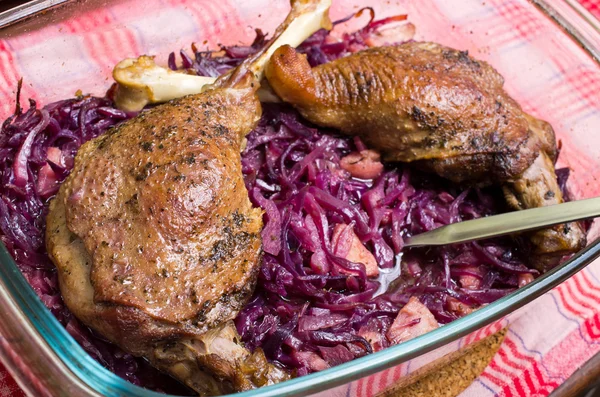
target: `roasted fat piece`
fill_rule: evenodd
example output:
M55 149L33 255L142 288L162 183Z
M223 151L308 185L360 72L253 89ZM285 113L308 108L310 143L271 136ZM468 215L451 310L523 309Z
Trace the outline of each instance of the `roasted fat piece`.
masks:
M288 46L279 47L265 71L272 89L285 101L295 106L305 118L319 125L338 129L347 134L360 136L368 146L379 150L387 161L408 162L456 182L479 184L502 183L510 206L517 210L559 203L563 201L554 170L556 147L554 133L550 125L527 114L504 90L502 76L485 62L475 60L466 53L433 43L409 42L402 45L372 48L311 69L305 57ZM530 237L535 255L534 265L544 267L556 262L562 255L579 250L585 243L585 235L577 222L536 232Z
M299 43L323 25L328 26L326 1L294 1L291 13L266 47L200 93L175 100L144 112L110 132L83 145L76 157L74 169L51 204L47 222L47 248L58 270L61 289L66 305L83 323L132 354L145 357L158 368L171 374L203 396L251 389L286 379L290 375L267 362L261 350L249 353L240 342L232 321L253 292L261 256L262 211L252 208L242 177L240 151L244 137L258 122L262 110L256 92L265 65L282 37L289 43L291 33ZM320 22L301 31L294 22L308 19Z

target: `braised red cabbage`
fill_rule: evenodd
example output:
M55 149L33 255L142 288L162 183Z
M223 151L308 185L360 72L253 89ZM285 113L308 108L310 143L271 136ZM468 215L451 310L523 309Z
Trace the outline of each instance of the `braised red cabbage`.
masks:
M355 179L339 165L342 157L364 147L360 141L312 127L286 105L263 105L264 115L259 125L248 137L247 147L243 154L243 171L251 201L265 210L263 235L264 255L257 289L252 300L237 317L236 323L243 340L251 348L262 347L268 358L303 374L313 371L311 359L322 359L330 365L371 353L373 348L363 335L374 329L383 336L400 309L411 296L418 296L442 325L465 314L452 309L456 299L466 307L475 308L495 300L513 291L518 285L519 274L536 273L524 265L519 256L519 246L511 239L497 239L484 242L425 249L403 249L403 236L420 233L451 223L499 213L503 209L501 192L494 189L460 189L438 178L413 171L404 166L388 165L380 176L373 180ZM355 233L375 257L380 268L379 278L367 278L364 266L335 255L331 239L333 227L338 224L351 225ZM479 280L477 289L465 288L461 280L465 275ZM325 347L342 347L348 350L332 358ZM376 296L381 284L391 283L386 292Z

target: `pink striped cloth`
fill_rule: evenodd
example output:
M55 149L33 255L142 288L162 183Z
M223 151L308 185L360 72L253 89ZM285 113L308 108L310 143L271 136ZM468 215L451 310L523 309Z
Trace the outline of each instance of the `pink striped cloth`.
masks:
M580 132L600 125L600 71L581 51L574 56L562 56L572 50L573 44L565 36L556 34L556 27L548 20L540 17L534 6L523 0L495 0L479 1L479 14L471 15L453 2L424 0L418 2L400 0L396 2L381 2L385 14L407 11L410 19L425 22L417 25L418 39L437 41L459 48L470 48L474 56L488 60L506 77L507 88L529 112L543 114L555 127L562 141L562 166L572 167L571 188L576 198L600 196L600 185L593 183L593 175L600 175L600 161L596 152L588 148L590 135ZM171 50L186 47L197 37L207 37L206 46L214 48L218 42L232 43L253 35L247 15L259 3L269 9L254 26L271 27L285 14L285 2L272 3L266 0L258 0L233 6L232 0L201 3L193 0L163 0L159 9L148 15L153 20L142 23L132 7L116 6L110 10L100 9L75 17L53 29L45 29L11 40L0 40L0 117L6 117L12 108L13 88L20 76L26 76L23 94L45 103L49 100L71 96L78 87L85 92L101 93L106 86L111 67L124 56L134 56L142 53L165 54ZM495 396L547 396L600 349L600 260L571 279L525 307L511 324L507 336L498 353L485 371L462 395L466 397ZM427 355L320 395L370 397L427 362L433 356ZM507 319L495 323L438 351L447 352L491 334L507 324ZM0 362L0 396L22 396L22 392ZM57 85L52 76L69 57L79 60L69 65L72 79ZM339 17L355 10L349 2L334 0L333 15ZM581 0L582 4L595 15L600 17L600 0ZM520 61L524 58L539 60L541 66L533 71ZM80 37L74 35L85 27L89 33ZM467 30L460 21L470 21ZM355 4L370 4L366 0Z

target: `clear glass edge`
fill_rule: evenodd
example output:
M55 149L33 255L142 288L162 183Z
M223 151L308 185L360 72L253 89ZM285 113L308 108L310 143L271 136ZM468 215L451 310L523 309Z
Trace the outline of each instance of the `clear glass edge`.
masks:
M547 17L552 20L569 36L588 53L596 63L600 63L600 25L600 21L595 17L576 0L528 0L533 4Z
M0 28L1 28L20 22L23 20L35 15L40 12L47 11L52 8L71 2L76 0L32 0L7 10L0 13Z
M265 397L305 395L314 393L356 380L431 351L470 333L503 317L532 301L569 278L600 256L600 237L564 264L550 271L530 284L495 302L465 317L409 341L335 367L278 384L235 394L236 397ZM17 268L14 261L5 248L4 244L0 244L0 275L9 292L47 343L72 372L77 377L97 392L107 396L120 396L126 393L131 396L148 397L157 397L166 395L138 387L118 377L103 367L89 356L76 342L43 304Z
M0 278L0 297L2 317L3 321L0 324L0 360L5 364L7 369L21 388L27 395L36 396L45 396L50 394L50 390L58 388L73 395L101 396L71 372L63 361L59 359L56 353L38 331L23 310L24 306L17 303L15 297L14 288L8 288L4 281L22 277L20 272L15 266L5 267L0 267L0 272L4 273ZM0 249L0 260L6 254L2 251L3 245Z
M530 284L465 317L409 341L335 367L278 384L231 395L237 397L266 397L306 395L338 386L375 373L419 356L458 339L511 313L534 300L574 275L600 256L600 237L562 265L550 271ZM131 396L148 397L166 396L137 386L118 377L103 367L85 352L44 305L27 282L3 244L0 240L0 285L13 298L32 324L62 362L71 370L74 375L98 393L107 396L120 396L126 393ZM600 49L580 34L575 25L552 7L546 0L530 0L547 17L553 20L598 63L600 59ZM19 17L15 19L14 9L0 13L0 29L62 3L68 3L74 0L38 0L20 6ZM562 1L578 14L582 21L600 36L600 26L587 11L573 5L571 0Z

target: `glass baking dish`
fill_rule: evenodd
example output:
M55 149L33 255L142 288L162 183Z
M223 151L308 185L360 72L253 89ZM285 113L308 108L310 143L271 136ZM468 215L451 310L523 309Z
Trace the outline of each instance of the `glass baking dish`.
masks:
M600 188L595 179L600 170L600 137L594 133L600 129L600 102L594 94L600 91L600 32L598 22L573 0L453 0L393 1L333 0L332 18L336 19L350 14L365 5L373 6L378 17L406 13L417 28L417 38L435 41L461 49L468 49L475 57L487 60L504 75L507 89L527 111L551 122L562 142L560 165L573 168L569 187L575 200L600 195ZM77 90L102 95L109 85L111 68L122 58L146 54L158 55L159 62L166 63L166 54L197 42L214 49L218 43L231 44L251 41L254 26L271 32L289 7L286 0L255 0L246 2L197 0L88 0L81 1L39 0L0 15L0 115L3 119L13 112L16 81L22 76L25 82L22 95L36 99L41 104L72 96ZM44 306L20 273L4 246L0 246L0 358L27 394L36 396L55 395L156 396L161 395L133 385L112 374L87 355ZM275 385L244 393L238 396L286 396L317 394L374 396L404 376L505 326L522 312L518 309L565 281L600 255L598 225L594 223L589 236L590 244L566 263L511 294L465 317L412 340L330 369Z

